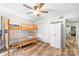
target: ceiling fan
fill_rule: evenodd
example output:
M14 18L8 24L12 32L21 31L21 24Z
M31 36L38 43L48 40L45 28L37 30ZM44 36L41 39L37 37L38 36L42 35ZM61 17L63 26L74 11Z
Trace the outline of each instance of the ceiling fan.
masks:
M42 10L41 9L44 5L44 3L36 3L38 4L32 7L29 6L25 4L23 4L23 6L28 8L32 10L33 11L26 13L29 14L34 13L38 16L40 16L40 13L48 13L48 11Z

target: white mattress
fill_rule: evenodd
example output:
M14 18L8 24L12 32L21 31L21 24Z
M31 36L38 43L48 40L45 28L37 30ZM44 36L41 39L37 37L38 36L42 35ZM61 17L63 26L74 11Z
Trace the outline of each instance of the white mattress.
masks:
M28 32L23 30L24 31L20 31L16 30L18 31L13 31L14 34L12 36L12 32L10 32L10 46L13 42L13 40L14 40L14 44L15 44L19 43L20 39L24 38L28 38L25 40L31 40L29 39L33 37L31 36L29 36ZM8 36L6 32L6 46L8 49ZM14 36L14 39L13 38Z

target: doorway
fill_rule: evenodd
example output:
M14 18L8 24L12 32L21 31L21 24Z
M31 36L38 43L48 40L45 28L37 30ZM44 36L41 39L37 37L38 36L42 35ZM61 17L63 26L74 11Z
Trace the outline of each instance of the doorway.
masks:
M76 26L71 26L71 36L76 36Z
M76 39L76 25L67 25L66 28L66 48L77 48Z
M71 38L69 39L73 42L72 43L73 48L76 48L77 47L76 42L76 26L71 26L71 31L70 32Z

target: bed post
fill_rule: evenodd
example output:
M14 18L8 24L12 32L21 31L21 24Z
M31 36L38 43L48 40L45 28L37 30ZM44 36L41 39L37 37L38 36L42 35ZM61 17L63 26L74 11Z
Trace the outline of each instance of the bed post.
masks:
M10 45L10 20L8 18L8 55L10 55L10 53L9 49L10 47L9 48Z
M14 57L14 34L13 33L14 31L12 27L12 37L13 35L12 43L13 55Z
M37 34L37 24L35 24L35 35L36 39L38 39Z
M22 40L20 38L20 54L22 57ZM18 29L20 32L20 28L19 30L20 26L19 24Z
M5 18L4 20L4 49L6 49L6 44L5 33L6 32L5 25Z

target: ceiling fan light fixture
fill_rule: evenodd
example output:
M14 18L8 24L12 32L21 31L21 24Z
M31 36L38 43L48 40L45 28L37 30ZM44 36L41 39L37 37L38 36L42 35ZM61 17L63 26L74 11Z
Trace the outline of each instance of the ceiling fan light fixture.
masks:
M32 11L35 13L33 14L39 14L40 12L36 10Z
M24 4L22 5L32 10L32 12L28 12L27 14L29 14L33 13L38 16L40 16L41 13L48 13L48 11L46 11L42 10L42 8L44 5L44 3L37 3L36 5L35 3L33 7L27 6L29 5Z

